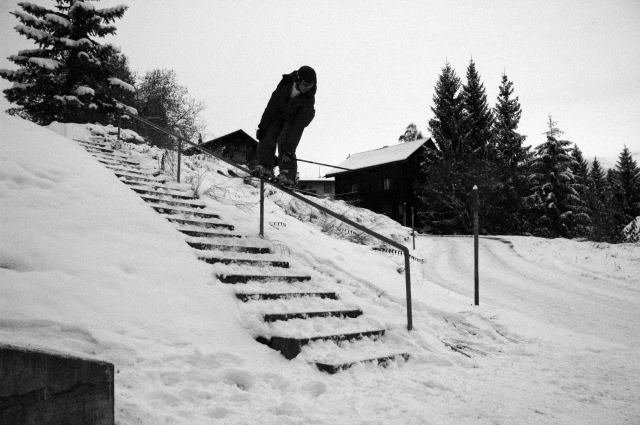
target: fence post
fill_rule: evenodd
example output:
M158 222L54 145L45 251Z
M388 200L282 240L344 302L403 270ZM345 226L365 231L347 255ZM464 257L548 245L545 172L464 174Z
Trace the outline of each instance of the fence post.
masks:
M259 235L260 237L264 237L264 180L260 178L260 228Z
M181 138L178 138L178 155L177 174L177 182L180 183L181 167L181 156L182 146L182 142Z
M407 324L407 328L410 332L413 328L412 321L412 312L411 289L410 264L410 256L408 248L404 247L403 251L405 259L405 274L406 290L406 294Z
M478 265L479 261L478 244L479 222L478 213L479 204L478 195L478 189L477 185L474 185L473 190L473 209L474 231L474 302L477 307L479 304L479 276Z
M411 220L412 232L413 246L413 250L415 250L415 233L414 214L414 208L412 205L411 210Z
M406 202L403 202L403 226L407 227L406 226Z

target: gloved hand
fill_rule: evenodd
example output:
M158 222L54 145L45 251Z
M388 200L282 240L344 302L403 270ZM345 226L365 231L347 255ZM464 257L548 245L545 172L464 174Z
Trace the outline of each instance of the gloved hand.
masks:
M256 131L256 139L259 140L263 138L264 134L264 130L260 128L259 127Z

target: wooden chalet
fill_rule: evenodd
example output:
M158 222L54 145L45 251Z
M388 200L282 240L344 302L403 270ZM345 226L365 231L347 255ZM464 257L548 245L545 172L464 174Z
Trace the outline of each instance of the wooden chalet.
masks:
M393 219L402 223L406 208L407 224L410 224L410 208L416 205L413 189L418 174L420 153L424 149L436 149L435 143L429 138L397 144L351 155L337 166L348 170L333 168L325 177L335 177L335 198L344 200L350 203L388 216Z
M256 158L257 141L242 130L238 130L233 132L206 142L199 145L204 148L220 155L237 163L248 165ZM197 154L199 151L192 146L184 151L185 155Z
M298 186L302 189L309 192L315 193L319 196L325 198L334 198L335 190L335 182L334 178L308 178L304 179L299 179Z

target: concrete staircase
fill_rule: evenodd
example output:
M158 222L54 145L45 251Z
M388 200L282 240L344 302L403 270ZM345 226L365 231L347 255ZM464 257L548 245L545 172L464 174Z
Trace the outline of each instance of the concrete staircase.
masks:
M395 361L405 362L410 356L406 351L399 350L387 341L386 330L372 318L367 317L361 308L344 301L335 288L338 282L328 282L325 276L312 276L303 269L292 267L291 263L275 254L273 246L263 239L238 234L232 224L226 222L217 214L207 209L206 205L195 197L193 192L176 183L172 183L157 170L142 167L138 162L130 160L128 156L111 148L107 141L76 141L135 192L157 212L175 225L176 229L184 234L186 243L192 247L200 260L213 265L219 282L235 286L235 294L251 328L258 333L255 340L281 352L288 360L300 356L324 372L333 373L360 363L375 363L383 366Z

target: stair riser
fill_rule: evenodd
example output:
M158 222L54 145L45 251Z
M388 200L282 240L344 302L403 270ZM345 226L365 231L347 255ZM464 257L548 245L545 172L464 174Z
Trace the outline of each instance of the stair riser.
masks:
M335 365L320 363L316 362L315 365L319 370L330 374L334 374L340 371L345 370L357 364L375 363L376 364L383 367L387 367L391 361L396 361L401 359L407 361L411 356L407 353L403 353L396 355L392 355L379 358L364 360L356 362L351 362L339 365Z
M333 293L292 293L272 294L268 293L256 294L236 293L237 298L244 302L264 300L268 300L287 299L295 298L310 297L324 299L330 299L337 300L338 298L337 294Z
M191 217L207 219L218 219L222 218L218 215L213 213L207 213L195 211L190 211L180 210L164 207L152 206L153 209L160 213L167 214L183 215Z
M225 276L217 276L222 283L231 284L246 283L250 281L254 281L263 283L268 282L276 282L293 283L309 281L311 277L303 276L263 276L255 275L251 276L245 275L227 275Z
M289 268L290 266L288 262L278 261L256 260L244 259L215 258L202 258L202 257L198 259L205 262L212 264L233 264L254 266L263 267Z
M133 185L138 184L139 186L142 182L146 187L147 186L154 188L163 188L166 187L160 184L165 180L160 180L152 179L136 176L126 175L119 173L113 173L125 184Z
M141 165L137 162L126 160L119 158L115 158L97 154L92 154L97 160L103 163L107 162L116 163L119 165L137 166Z
M205 232L193 230L177 229L181 232L189 236L196 237L205 237L228 238L241 238L241 235L233 234L220 233L210 232Z
M213 228L217 229L221 229L234 230L234 226L232 225L221 223L213 223L203 222L177 218L167 217L167 219L171 222L184 225L194 226L201 227L207 229Z
M263 316L263 320L266 322L285 321L295 319L305 319L323 317L356 318L362 315L362 311L358 310L351 310L347 311L340 311L320 312L298 313L269 314Z
M158 204L160 203L169 205L173 205L181 207L186 207L199 208L203 209L207 206L201 204L197 204L175 200L171 200L163 199L162 200L145 197L143 195L142 199L146 202L153 204Z
M150 173L143 172L138 169L133 169L122 166L113 165L109 164L105 164L105 167L117 173L133 175L147 178L151 179L155 179L154 175Z
M333 336L306 338L294 338L272 337L268 339L263 337L256 338L257 341L269 346L275 350L280 351L284 357L290 360L296 357L301 351L302 347L313 341L332 341L336 342L345 341L351 341L367 337L375 340L376 339L384 335L384 331L374 331L349 334L331 335Z
M167 193L150 190L132 187L129 187L137 193L151 195L159 197L164 197L176 199L190 200L194 199L193 197L186 195L180 195L171 193Z
M248 253L257 254L268 254L271 252L269 248L254 247L238 246L222 245L202 243L196 242L192 242L186 241L192 247L199 250L214 250L236 252Z

